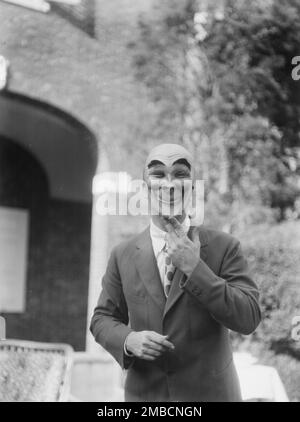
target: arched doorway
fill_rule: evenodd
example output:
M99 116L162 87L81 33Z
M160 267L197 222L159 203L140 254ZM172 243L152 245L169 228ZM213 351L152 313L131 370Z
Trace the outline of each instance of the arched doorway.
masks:
M92 179L95 173L98 157L96 140L93 134L80 122L68 114L48 104L17 94L5 92L0 94L0 226L5 224L9 219L11 228L5 233L6 239L0 237L0 247L6 252L0 255L0 288L6 295L5 304L0 303L0 311L6 320L7 337L31 340L69 343L77 350L85 350L88 297L92 207ZM20 262L14 262L13 252L20 249L20 237L16 236L16 221L24 228L23 251L26 255L25 265ZM6 263L1 265L1 257L6 256ZM16 296L21 299L17 302L12 299ZM22 281L22 270L25 274Z

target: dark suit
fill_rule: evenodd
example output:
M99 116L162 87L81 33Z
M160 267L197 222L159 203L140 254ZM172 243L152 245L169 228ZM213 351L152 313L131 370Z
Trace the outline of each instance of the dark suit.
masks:
M106 273L102 279L103 288L91 322L91 330L96 340L128 371L125 384L125 401L241 401L239 385L233 361L228 329L244 334L249 334L255 330L261 318L258 302L258 290L248 273L246 261L242 254L239 242L230 235L201 227L199 233L201 245L200 260L189 280L178 268L175 273L168 299L165 299L150 236L149 228L129 241L122 243L112 250ZM132 330L136 331L149 330L168 335L170 340L175 346L175 350L167 353L154 361L148 361L137 358L128 358L123 351L124 342L127 336Z

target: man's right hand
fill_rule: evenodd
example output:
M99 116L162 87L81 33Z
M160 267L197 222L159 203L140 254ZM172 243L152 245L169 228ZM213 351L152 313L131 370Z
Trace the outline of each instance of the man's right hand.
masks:
M167 339L168 336L164 336L153 331L144 331L136 332L132 331L127 337L125 346L127 351L131 353L137 357L141 359L152 361L158 358L162 354L168 350L174 350L175 346L169 341Z

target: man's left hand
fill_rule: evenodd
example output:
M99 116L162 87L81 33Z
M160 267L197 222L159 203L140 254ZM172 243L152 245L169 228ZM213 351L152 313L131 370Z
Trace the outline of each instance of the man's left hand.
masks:
M199 262L200 260L200 243L198 230L194 229L192 233L192 240L190 240L184 231L181 225L175 217L170 217L165 225L166 229L168 232L167 239L168 247L167 252L171 259L174 266L178 268L189 277Z

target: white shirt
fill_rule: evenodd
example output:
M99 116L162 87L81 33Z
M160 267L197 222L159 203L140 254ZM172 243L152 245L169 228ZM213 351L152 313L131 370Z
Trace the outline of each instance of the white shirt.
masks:
M167 232L164 231L157 226L155 224L151 218L150 227L150 235L152 243L154 254L156 259L159 272L162 283L163 283L164 272L165 268L165 261L164 254L162 250L166 243ZM188 233L190 226L190 219L187 215L181 225L185 233Z

